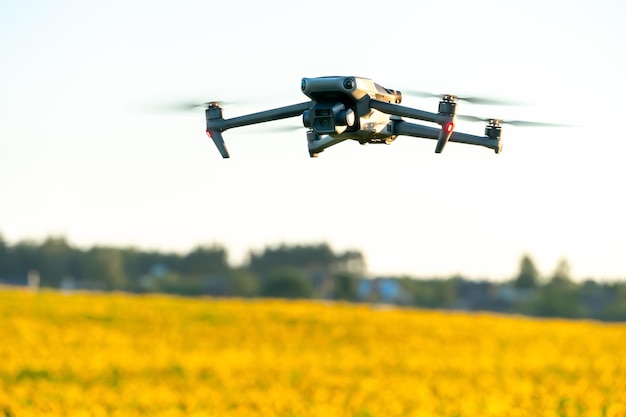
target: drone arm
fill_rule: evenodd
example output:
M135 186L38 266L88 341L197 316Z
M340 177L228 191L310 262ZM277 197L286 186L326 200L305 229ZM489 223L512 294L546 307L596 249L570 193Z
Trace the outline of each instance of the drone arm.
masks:
M271 121L278 120L301 115L306 110L310 108L312 102L304 102L298 104L277 108L255 113L227 119L219 119L207 120L207 127L217 130L222 131L232 128Z
M375 100L370 100L370 107L391 115L400 117L404 117L432 122L442 125L437 137L436 153L441 153L449 140L453 132L454 124L455 102L449 98L445 98L439 105L439 113L434 113L386 102Z
M332 137L328 135L319 135L310 129L307 133L307 137L309 152L310 157L316 157L325 149L329 147L344 141L348 138L336 137Z
M229 153L226 147L221 131L217 130L209 129L207 128L206 132L213 141L218 150L223 158L230 158Z
M222 108L217 104L210 105L206 110L206 132L215 144L223 158L229 158L229 153L226 147L223 139L222 132L231 128L293 117L300 115L306 110L310 108L311 102L306 102L293 105L241 116L229 119L224 119L222 115Z
M396 120L393 124L393 130L394 134L433 139L437 140L440 133L440 129L426 126L423 126L401 120ZM502 146L501 140L493 139L487 136L479 136L453 131L449 139L450 142L454 142L482 146L492 149L497 153L501 152Z
M370 102L370 107L386 114L432 122L440 124L446 123L450 120L450 116L445 116L441 114L429 112L404 106L372 99Z

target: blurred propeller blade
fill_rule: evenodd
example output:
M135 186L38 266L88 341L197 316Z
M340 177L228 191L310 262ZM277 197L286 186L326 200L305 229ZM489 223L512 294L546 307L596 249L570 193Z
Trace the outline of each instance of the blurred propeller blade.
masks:
M486 118L468 115L462 115L458 114L457 113L456 118L469 121L480 122L486 122L491 119Z
M200 108L204 108L208 107L209 103L209 102L202 103L190 102L182 102L180 103L174 103L169 106L170 109L174 111L191 111Z
M209 101L205 102L189 100L185 101L167 100L164 101L160 100L156 100L151 102L138 104L136 107L139 111L151 113L177 113L192 112L206 109L211 103L216 103L222 106L239 105L241 101Z
M542 122L527 121L519 120L504 120L503 123L514 126L531 127L574 127L573 125Z
M222 106L235 105L239 103L231 101L217 101L203 102L201 103L189 101L184 102L166 104L161 106L164 110L177 111L191 111L199 109L205 109L212 103L216 103Z
M514 106L519 106L524 105L524 103L511 100L499 99L495 98L491 98L472 96L462 96L456 98L469 103L483 105L493 105Z
M444 96L449 95L455 96L457 100L463 101L474 104L485 105L505 105L518 106L525 105L525 103L520 102L512 100L508 100L495 98L491 98L474 96L459 96L452 94L441 94L429 92L418 90L402 90L403 95L405 92L407 95L420 97L425 98L437 98L442 99Z
M433 93L419 90L403 90L405 89L401 90L402 94L406 94L412 96L426 98L441 98L443 95Z
M514 126L529 127L575 127L572 125L566 124L562 124L543 122L528 121L520 120L511 120L491 118L487 118L468 115L456 115L457 118L464 120L478 122L488 122L491 120L499 120L501 124L506 124Z

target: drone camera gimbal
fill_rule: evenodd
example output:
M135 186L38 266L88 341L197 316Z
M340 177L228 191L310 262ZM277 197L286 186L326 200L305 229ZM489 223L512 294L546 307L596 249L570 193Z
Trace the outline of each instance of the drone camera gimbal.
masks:
M312 106L310 110L303 111L303 125L321 135L326 134L342 134L346 129L355 125L355 112L350 108L346 108L343 103L317 103Z

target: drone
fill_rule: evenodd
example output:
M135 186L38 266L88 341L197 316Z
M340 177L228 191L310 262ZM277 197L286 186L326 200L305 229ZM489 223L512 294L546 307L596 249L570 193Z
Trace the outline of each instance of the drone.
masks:
M223 158L230 158L222 133L229 129L272 121L301 116L303 125L307 130L306 135L310 157L316 157L326 149L346 140L353 140L363 144L390 144L399 136L409 136L436 140L435 153L441 153L448 142L453 142L486 147L498 153L502 152L502 124L525 125L551 125L547 123L519 121L506 121L494 118L486 119L470 116L461 116L456 114L457 101L462 100L484 104L489 104L488 100L460 97L449 94L441 95L437 113L401 106L402 92L385 88L369 79L355 76L325 76L314 78L302 78L301 91L311 100L300 103L227 119L223 118L223 107L216 101L205 103L206 133L213 141ZM487 123L483 136L474 135L455 131L456 117ZM412 119L439 125L439 127L427 126L405 120Z

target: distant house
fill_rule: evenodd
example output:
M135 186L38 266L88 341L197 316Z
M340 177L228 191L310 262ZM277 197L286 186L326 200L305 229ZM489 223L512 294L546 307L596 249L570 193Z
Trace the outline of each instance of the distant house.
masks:
M4 277L0 277L0 286L26 287L28 286L28 282L27 277L14 277L2 276Z
M530 300L534 293L532 289L519 289L510 283L495 283L487 281L479 281L459 280L456 287L456 297L455 308L465 310L481 310L505 312L510 310L516 304Z
M399 280L394 278L378 277L377 278L371 279L364 278L358 281L357 290L357 298L361 301L366 301L388 303L403 303L407 297L403 290L403 289Z
M467 310L481 310L490 309L494 303L495 297L495 290L492 283L485 281L474 281L464 280L460 279L456 284L455 293L456 300L454 306L456 309Z
M329 272L327 268L321 267L310 267L307 273L309 281L313 287L315 292L319 298L324 299L331 299L333 294L334 284L331 273Z
M148 273L143 275L139 277L138 282L139 287L144 290L147 290L153 287L155 283L164 278L170 271L166 264L161 263L157 263L152 265L149 269Z
M0 277L0 286L4 286L21 287L36 291L40 285L40 279L39 272L35 270L30 270L25 276L9 277Z
M79 285L78 281L73 277L68 275L67 275L62 278L60 283L59 285L59 289L63 292L70 292L78 289Z

